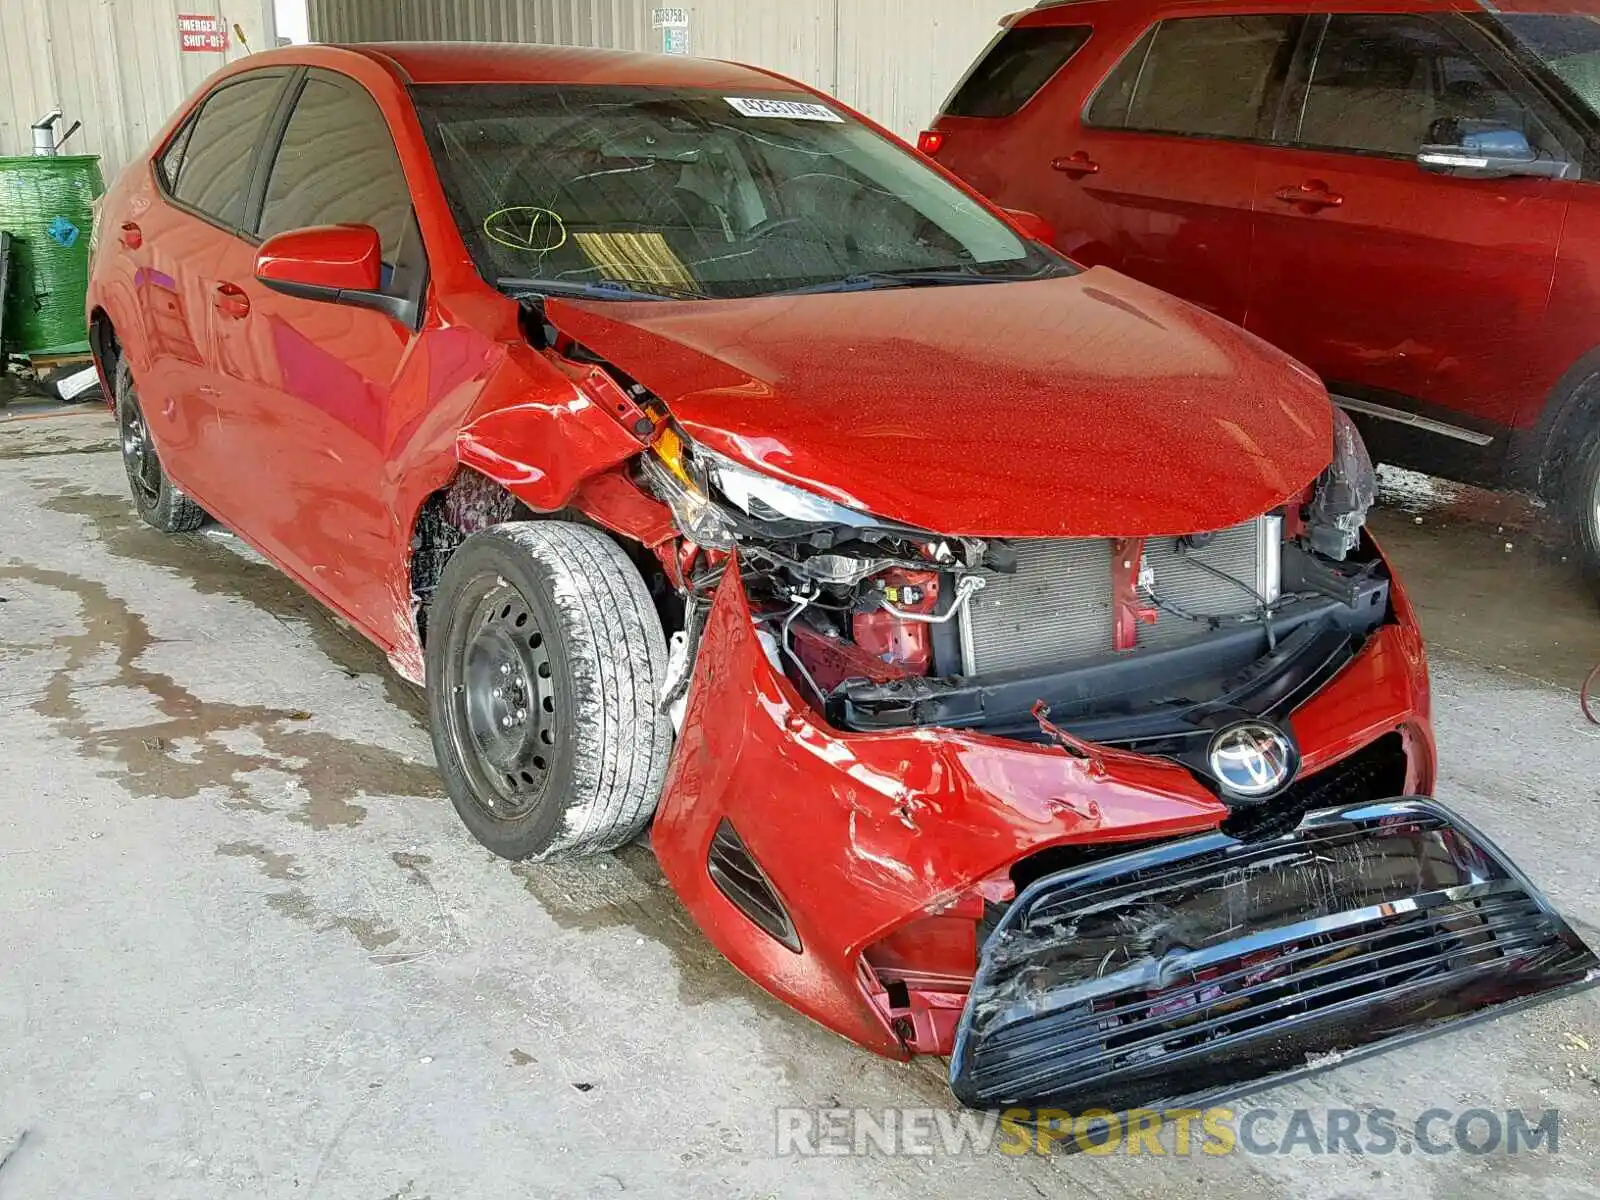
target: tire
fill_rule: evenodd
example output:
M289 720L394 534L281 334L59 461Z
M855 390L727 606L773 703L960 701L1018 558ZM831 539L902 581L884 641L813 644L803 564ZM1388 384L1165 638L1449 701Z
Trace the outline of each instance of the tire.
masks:
M143 415L127 359L118 358L114 376L119 443L135 508L141 518L156 529L169 533L189 532L200 528L208 518L206 512L172 483L162 466Z
M542 861L615 850L635 838L649 822L659 798L672 745L671 725L657 709L667 656L662 627L642 576L617 543L592 528L553 520L499 524L467 538L447 563L429 609L426 669L431 731L438 766L458 815L476 839L501 858Z
M1574 529L1581 569L1595 594L1600 599L1600 426L1589 430L1575 452L1568 478L1566 504Z

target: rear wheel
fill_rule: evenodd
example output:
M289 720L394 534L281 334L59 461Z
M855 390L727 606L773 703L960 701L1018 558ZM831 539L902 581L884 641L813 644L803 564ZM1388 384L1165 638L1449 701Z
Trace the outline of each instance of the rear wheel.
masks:
M200 528L208 515L171 482L163 469L144 417L126 357L117 361L114 379L119 440L123 460L136 510L144 521L163 532L187 532Z
M466 540L449 559L429 611L426 673L433 742L440 770L460 818L479 841L502 858L541 860L616 849L636 837L654 813L671 749L670 727L657 709L666 656L662 629L643 579L618 544L596 530L556 520L497 525Z
M1568 492L1568 507L1575 524L1575 530L1582 567L1593 589L1600 597L1600 422L1588 432L1576 452L1571 471Z

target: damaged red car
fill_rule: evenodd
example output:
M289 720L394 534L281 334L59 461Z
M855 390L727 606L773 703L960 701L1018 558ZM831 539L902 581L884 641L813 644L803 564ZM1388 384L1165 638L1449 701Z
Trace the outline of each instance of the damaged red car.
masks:
M1030 237L1038 221L1002 211L832 99L757 69L693 60L532 47L373 45L253 54L212 79L114 185L99 214L88 313L139 514L171 532L219 519L386 651L398 672L426 684L437 763L464 824L497 855L538 860L614 849L648 831L666 877L707 935L746 975L824 1025L883 1055L945 1054L963 1102L1112 1108L1219 1093L1587 982L1597 960L1483 835L1430 799L1436 771L1424 653L1412 608L1364 523L1375 482L1359 437L1309 372L1231 324L1107 269L1083 270Z

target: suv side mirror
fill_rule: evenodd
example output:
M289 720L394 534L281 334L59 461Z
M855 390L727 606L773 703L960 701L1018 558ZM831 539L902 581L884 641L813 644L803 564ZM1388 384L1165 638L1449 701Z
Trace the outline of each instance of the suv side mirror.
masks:
M412 301L382 291L384 270L380 238L373 226L353 225L316 226L287 231L267 239L258 249L254 267L257 280L270 289L299 298L376 309L408 324L412 316Z
M1416 158L1422 170L1465 178L1492 179L1522 176L1565 180L1573 166L1563 159L1541 156L1530 143L1524 132L1498 121L1460 118L1444 118L1433 123L1429 130L1429 137Z

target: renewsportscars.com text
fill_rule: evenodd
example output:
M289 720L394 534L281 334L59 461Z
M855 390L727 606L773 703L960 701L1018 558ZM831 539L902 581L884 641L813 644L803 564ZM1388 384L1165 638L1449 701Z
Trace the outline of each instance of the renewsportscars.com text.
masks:
M1204 1109L1135 1109L1121 1116L1097 1109L1075 1114L1059 1109L1010 1109L999 1112L952 1111L932 1108L855 1109L849 1108L784 1108L775 1112L775 1151L778 1156L945 1155L1086 1153L1164 1156L1283 1155L1506 1155L1559 1153L1560 1110L1428 1109L1408 1114L1380 1107L1305 1109L1211 1107Z

